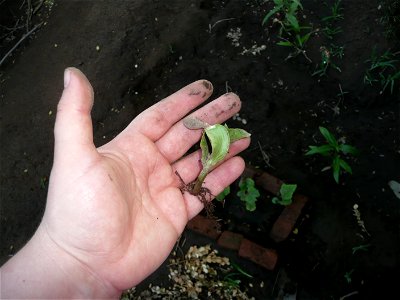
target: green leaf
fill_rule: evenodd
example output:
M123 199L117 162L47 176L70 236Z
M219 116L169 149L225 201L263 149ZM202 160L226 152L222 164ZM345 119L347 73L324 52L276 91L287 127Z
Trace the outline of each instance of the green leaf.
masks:
M357 155L359 152L357 148L350 145L345 144L341 144L340 146L339 144L339 149L342 153L347 154Z
M290 25L291 25L292 29L296 32L299 32L300 30L299 24L297 19L294 15L290 14L287 13L286 16L286 20L288 20Z
M276 44L278 45L283 46L287 46L290 47L294 45L290 42L288 41L287 41L281 41Z
M337 140L335 138L325 127L320 126L319 129L321 133L328 142L331 145L335 148L339 147L338 146Z
M229 149L230 141L228 129L224 126L219 124L214 125L210 126L205 129L205 133L210 142L212 148L211 153L208 157L203 167L209 170L211 169L224 159L227 154Z
M257 198L261 195L255 186L254 180L250 178L246 178L246 179L240 181L239 186L240 189L237 194L241 201L245 202L246 206L247 211L254 211L256 208L256 204Z
M246 138L251 136L251 134L244 130L239 128L229 128L225 125L228 130L230 141L231 144L236 141L241 139Z
M291 204L290 203L292 202L292 198L294 193L297 188L297 184L287 184L283 183L281 186L280 191L280 195L283 201L283 202Z
M338 182L339 184L340 168L340 158L337 156L335 156L333 160L332 165L333 176L337 184Z
M345 161L339 158L339 163L341 168L342 168L347 172L350 174L352 174L352 170L349 164Z
M203 132L202 137L200 142L200 146L202 153L201 161L203 166L205 165L209 157L209 149L206 138L205 133L206 132Z
M230 194L230 186L229 186L225 188L221 193L216 196L216 200L221 202L222 201L224 200L226 196Z
M262 22L262 25L264 25L272 15L276 14L282 7L282 5L277 5L279 6L275 6L264 18Z
M304 155L311 155L320 154L326 156L332 151L334 151L334 148L330 145L323 145L321 146L309 146L310 150Z

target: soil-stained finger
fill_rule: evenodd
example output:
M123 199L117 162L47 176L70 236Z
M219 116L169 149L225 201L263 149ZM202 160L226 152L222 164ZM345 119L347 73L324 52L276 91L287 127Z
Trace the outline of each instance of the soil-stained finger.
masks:
M122 134L128 134L132 131L138 131L154 141L158 140L166 132L177 122L187 114L208 99L212 93L213 87L209 81L205 80L199 80L188 85L171 95L155 104L137 116L123 132Z

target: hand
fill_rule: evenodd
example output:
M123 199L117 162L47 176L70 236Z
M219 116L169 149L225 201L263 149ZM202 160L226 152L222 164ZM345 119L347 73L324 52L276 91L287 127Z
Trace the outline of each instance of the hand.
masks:
M68 68L65 75L65 88L58 107L55 129L55 150L54 163L50 179L47 204L43 220L36 234L44 250L63 268L74 268L89 278L95 289L104 291L103 295L116 296L124 289L134 286L159 267L169 254L188 221L201 211L203 204L194 196L180 190L181 183L175 172L176 170L187 184L196 179L201 169L199 151L181 158L201 138L201 131L186 129L181 119L207 99L212 94L212 86L208 81L200 80L189 85L149 108L134 119L128 127L109 143L96 149L93 143L92 124L90 113L93 102L93 91L86 77L78 69ZM215 196L242 174L244 167L243 159L234 156L249 145L249 138L233 143L226 161L207 176L204 184ZM192 113L198 118L210 124L223 122L239 111L241 104L236 94L228 93ZM69 276L79 278L83 276Z

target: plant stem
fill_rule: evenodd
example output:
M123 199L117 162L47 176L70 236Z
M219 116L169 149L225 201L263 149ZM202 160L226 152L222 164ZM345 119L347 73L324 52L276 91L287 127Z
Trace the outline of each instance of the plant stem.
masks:
M193 187L192 192L193 195L198 195L201 189L201 188L206 176L207 176L208 172L204 167L197 179Z

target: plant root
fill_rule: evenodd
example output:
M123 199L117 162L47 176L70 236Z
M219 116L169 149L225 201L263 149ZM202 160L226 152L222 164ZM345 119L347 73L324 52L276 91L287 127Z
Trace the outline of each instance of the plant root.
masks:
M176 170L175 173L178 177L181 183L181 185L180 189L182 193L187 192L194 196L196 196L199 201L204 205L204 210L205 208L207 218L214 218L214 210L215 206L212 201L213 200L211 199L215 197L208 188L202 187L200 189L199 193L195 194L193 192L194 187L196 183L195 181L188 184L185 183L178 172Z

